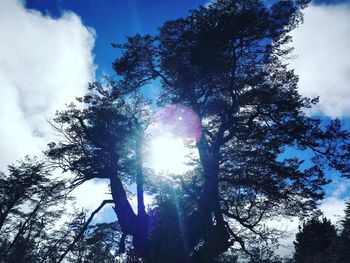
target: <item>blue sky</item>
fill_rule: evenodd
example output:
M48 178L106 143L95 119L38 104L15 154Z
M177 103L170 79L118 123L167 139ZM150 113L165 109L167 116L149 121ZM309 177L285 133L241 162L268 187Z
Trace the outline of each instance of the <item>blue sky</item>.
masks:
M27 154L39 154L53 134L46 121L55 111L85 92L87 83L107 73L113 75L110 64L120 53L111 47L110 43L123 43L126 36L137 33L146 34L155 34L158 28L167 20L186 16L188 11L208 2L200 0L53 0L0 0L0 30L2 38L0 42L0 123L7 123L0 130L0 170L4 170L7 164L11 163ZM317 115L324 119L339 117L346 126L350 129L350 59L348 49L350 45L350 1L328 0L316 0L305 12L305 23L293 33L296 59L290 62L290 67L295 69L300 76L300 91L303 95L311 97L321 95L320 105L308 114ZM342 214L344 199L350 197L350 181L339 178L332 173L328 174L336 180L327 189L327 196L321 207L330 218L336 219L335 214ZM78 204L94 210L100 203L101 199L105 198L106 186L103 182L90 182L77 192Z
M55 17L59 17L66 11L72 11L81 17L83 24L94 29L97 36L95 42L94 52L95 56L95 64L98 65L97 74L99 76L106 73L111 73L111 63L119 54L117 50L112 48L110 43L124 43L126 36L138 33L145 34L155 34L158 28L167 20L186 16L188 11L206 3L206 1L200 0L166 0L90 0L81 1L63 0L51 1L35 0L26 0L26 7L38 10L44 14L51 15Z

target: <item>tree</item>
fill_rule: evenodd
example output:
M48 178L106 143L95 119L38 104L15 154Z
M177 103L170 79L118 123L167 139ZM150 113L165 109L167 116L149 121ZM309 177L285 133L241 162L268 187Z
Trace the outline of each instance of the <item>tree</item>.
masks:
M35 158L26 157L24 161L20 161L17 165L12 165L8 166L9 173L0 173L0 261L8 263L15 262L24 262L28 263L33 262L48 262L49 258L57 252L52 249L56 244L52 235L55 227L55 223L64 213L64 208L62 204L69 199L66 194L66 190L65 180L58 180L53 177L45 164Z
M296 241L294 242L295 250L294 257L295 263L317 263L322 263L339 262L337 256L337 233L335 228L330 221L325 218L320 219L316 218L312 218L312 219L304 223L302 227L299 228L299 231L296 235Z
M1 220L0 237L0 262L9 263L48 263L58 263L65 259L63 262L82 262L111 263L116 261L116 255L112 252L117 250L120 237L119 225L115 223L107 223L90 225L94 215L111 200L107 200L87 218L85 211L69 214L66 210L68 201L72 201L73 198L69 197L65 180L59 180L53 176L45 163L33 158L26 157L24 161L20 161L17 165L10 165L7 173L0 173L0 209ZM68 218L59 225L57 221L64 216Z
M341 220L342 226L343 228L339 238L340 239L339 244L339 263L343 263L348 262L350 261L350 202L348 201L346 202L345 203L346 207L344 213L345 211L345 215L342 221Z
M269 243L265 244L258 244L258 246L252 246L253 248L251 251L251 253L255 256L248 262L252 263L256 262L263 263L282 263L283 261L283 259L279 256L275 254L274 249L277 247L273 244L267 244Z
M78 100L84 105L80 107L73 105L58 114L51 125L64 137L56 143L51 143L46 153L53 164L74 174L73 188L93 178L110 180L112 196L121 231L120 251L124 251L124 240L131 235L134 250L148 262L211 262L234 245L238 245L254 262L258 262L248 241L256 239L269 241L275 232L264 225L263 221L278 216L305 216L316 207L317 201L323 197L322 186L329 182L324 177L324 168L333 168L349 178L349 132L341 129L340 121L334 120L325 126L320 120L305 116L303 109L312 107L318 100L301 97L297 90L298 78L287 66L287 59L290 49L285 45L291 41L289 34L302 20L301 9L306 6L306 1L278 1L269 8L260 0L220 0L208 6L192 11L188 17L166 22L155 36L136 35L128 38L125 44L112 46L122 49L122 56L113 62L113 68L119 76L117 81L109 80L106 85L91 83L89 94ZM191 108L200 118L203 135L195 142L200 156L190 176L179 180L173 194L156 187L144 172L140 147L144 131L149 123L146 103L141 97L140 89L153 80L160 80L162 93L158 100L159 105L181 104ZM302 151L308 149L313 152L312 165L303 171L300 166L304 162L297 157L280 160L280 156L290 146ZM144 186L158 197L158 205L146 214L143 201ZM132 210L125 186L135 182L137 186L138 208L137 214ZM169 238L167 232L171 233L172 245L167 246ZM159 219L152 225L155 217Z
M8 167L9 171L9 175L1 172L0 183L1 206L0 215L0 230L4 225L5 221L11 214L16 214L20 213L19 209L21 205L30 200L41 192L40 185L42 184L46 184L48 180L47 177L48 172L44 168L44 164L39 162L35 160L31 160L28 156L25 161L20 162L18 166L12 165Z
M86 226L86 214L84 210L83 212L78 213L75 219L69 224L68 228L74 233L71 236L77 241L74 243L70 242L68 249L66 247L66 252L70 252L67 257L63 256L56 258L54 262L60 262L60 260L64 258L70 262L93 263L112 263L116 262L116 257L113 252L118 249L118 240L120 237L120 231L116 222L91 225ZM77 239L76 238L82 230L83 231L83 235Z
M147 111L144 107L145 102L138 95L134 98L126 97L125 91L116 87L114 82L109 80L106 86L99 83L91 83L90 92L85 96L77 100L84 105L82 110L72 103L67 110L58 113L52 124L53 128L63 135L63 139L57 143L53 142L49 144L49 149L45 152L51 161L52 167L58 167L65 171L70 171L75 176L71 182L71 190L88 180L96 178L110 180L111 193L115 205L114 209L117 215L122 233L120 251L124 251L124 242L127 235L133 235L133 245L140 251L144 250L148 229L148 216L145 211L143 199L143 180L141 167L142 161L140 154L140 142L143 135L139 120L146 121ZM122 183L131 184L137 182L138 213L135 214L127 197L127 190Z

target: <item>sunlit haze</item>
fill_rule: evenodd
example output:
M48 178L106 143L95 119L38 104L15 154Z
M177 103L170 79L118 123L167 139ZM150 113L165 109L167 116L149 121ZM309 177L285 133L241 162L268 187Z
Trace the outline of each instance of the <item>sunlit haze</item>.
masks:
M188 107L181 105L171 105L158 109L154 115L153 121L148 130L148 132L152 139L149 144L149 154L146 158L149 167L153 169L155 172L165 174L175 174L177 175L185 173L190 168L187 164L190 160L189 154L192 154L192 157L196 157L196 153L190 148L188 144L193 144L201 138L201 125L198 115Z
M188 154L190 154L190 150L186 147L184 142L181 138L163 137L157 137L151 141L150 146L151 147L150 154L151 152L150 161L150 166L155 172L160 173L178 174L182 174L190 168L185 164L189 161Z

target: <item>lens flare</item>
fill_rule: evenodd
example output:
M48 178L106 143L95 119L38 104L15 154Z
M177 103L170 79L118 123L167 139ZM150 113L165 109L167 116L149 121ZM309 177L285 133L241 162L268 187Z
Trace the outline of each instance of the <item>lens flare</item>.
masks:
M159 109L154 116L152 125L155 133L164 134L172 134L173 136L185 139L195 139L197 143L200 140L202 131L201 130L201 123L199 118L197 114L192 110L188 107L181 105L176 104L164 107Z
M149 145L150 149L150 156L147 157L148 162L148 166L158 173L183 174L191 168L187 163L188 163L190 159L189 155L196 157L197 155L188 145L193 145L201 139L201 124L198 115L188 107L181 105L172 105L166 107L160 108L155 114L152 122L147 131L151 136L151 141Z

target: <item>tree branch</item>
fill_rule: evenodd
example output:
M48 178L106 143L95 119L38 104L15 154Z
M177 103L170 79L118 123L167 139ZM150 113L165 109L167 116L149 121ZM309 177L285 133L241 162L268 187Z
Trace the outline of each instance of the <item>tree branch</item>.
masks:
M106 204L110 203L114 203L114 201L112 200L104 200L98 208L92 212L88 220L87 220L78 234L74 239L73 241L64 252L60 257L58 261L56 262L58 263L62 262L62 261L65 257L73 248L76 243L82 236L86 230L88 226L91 222L93 218Z

